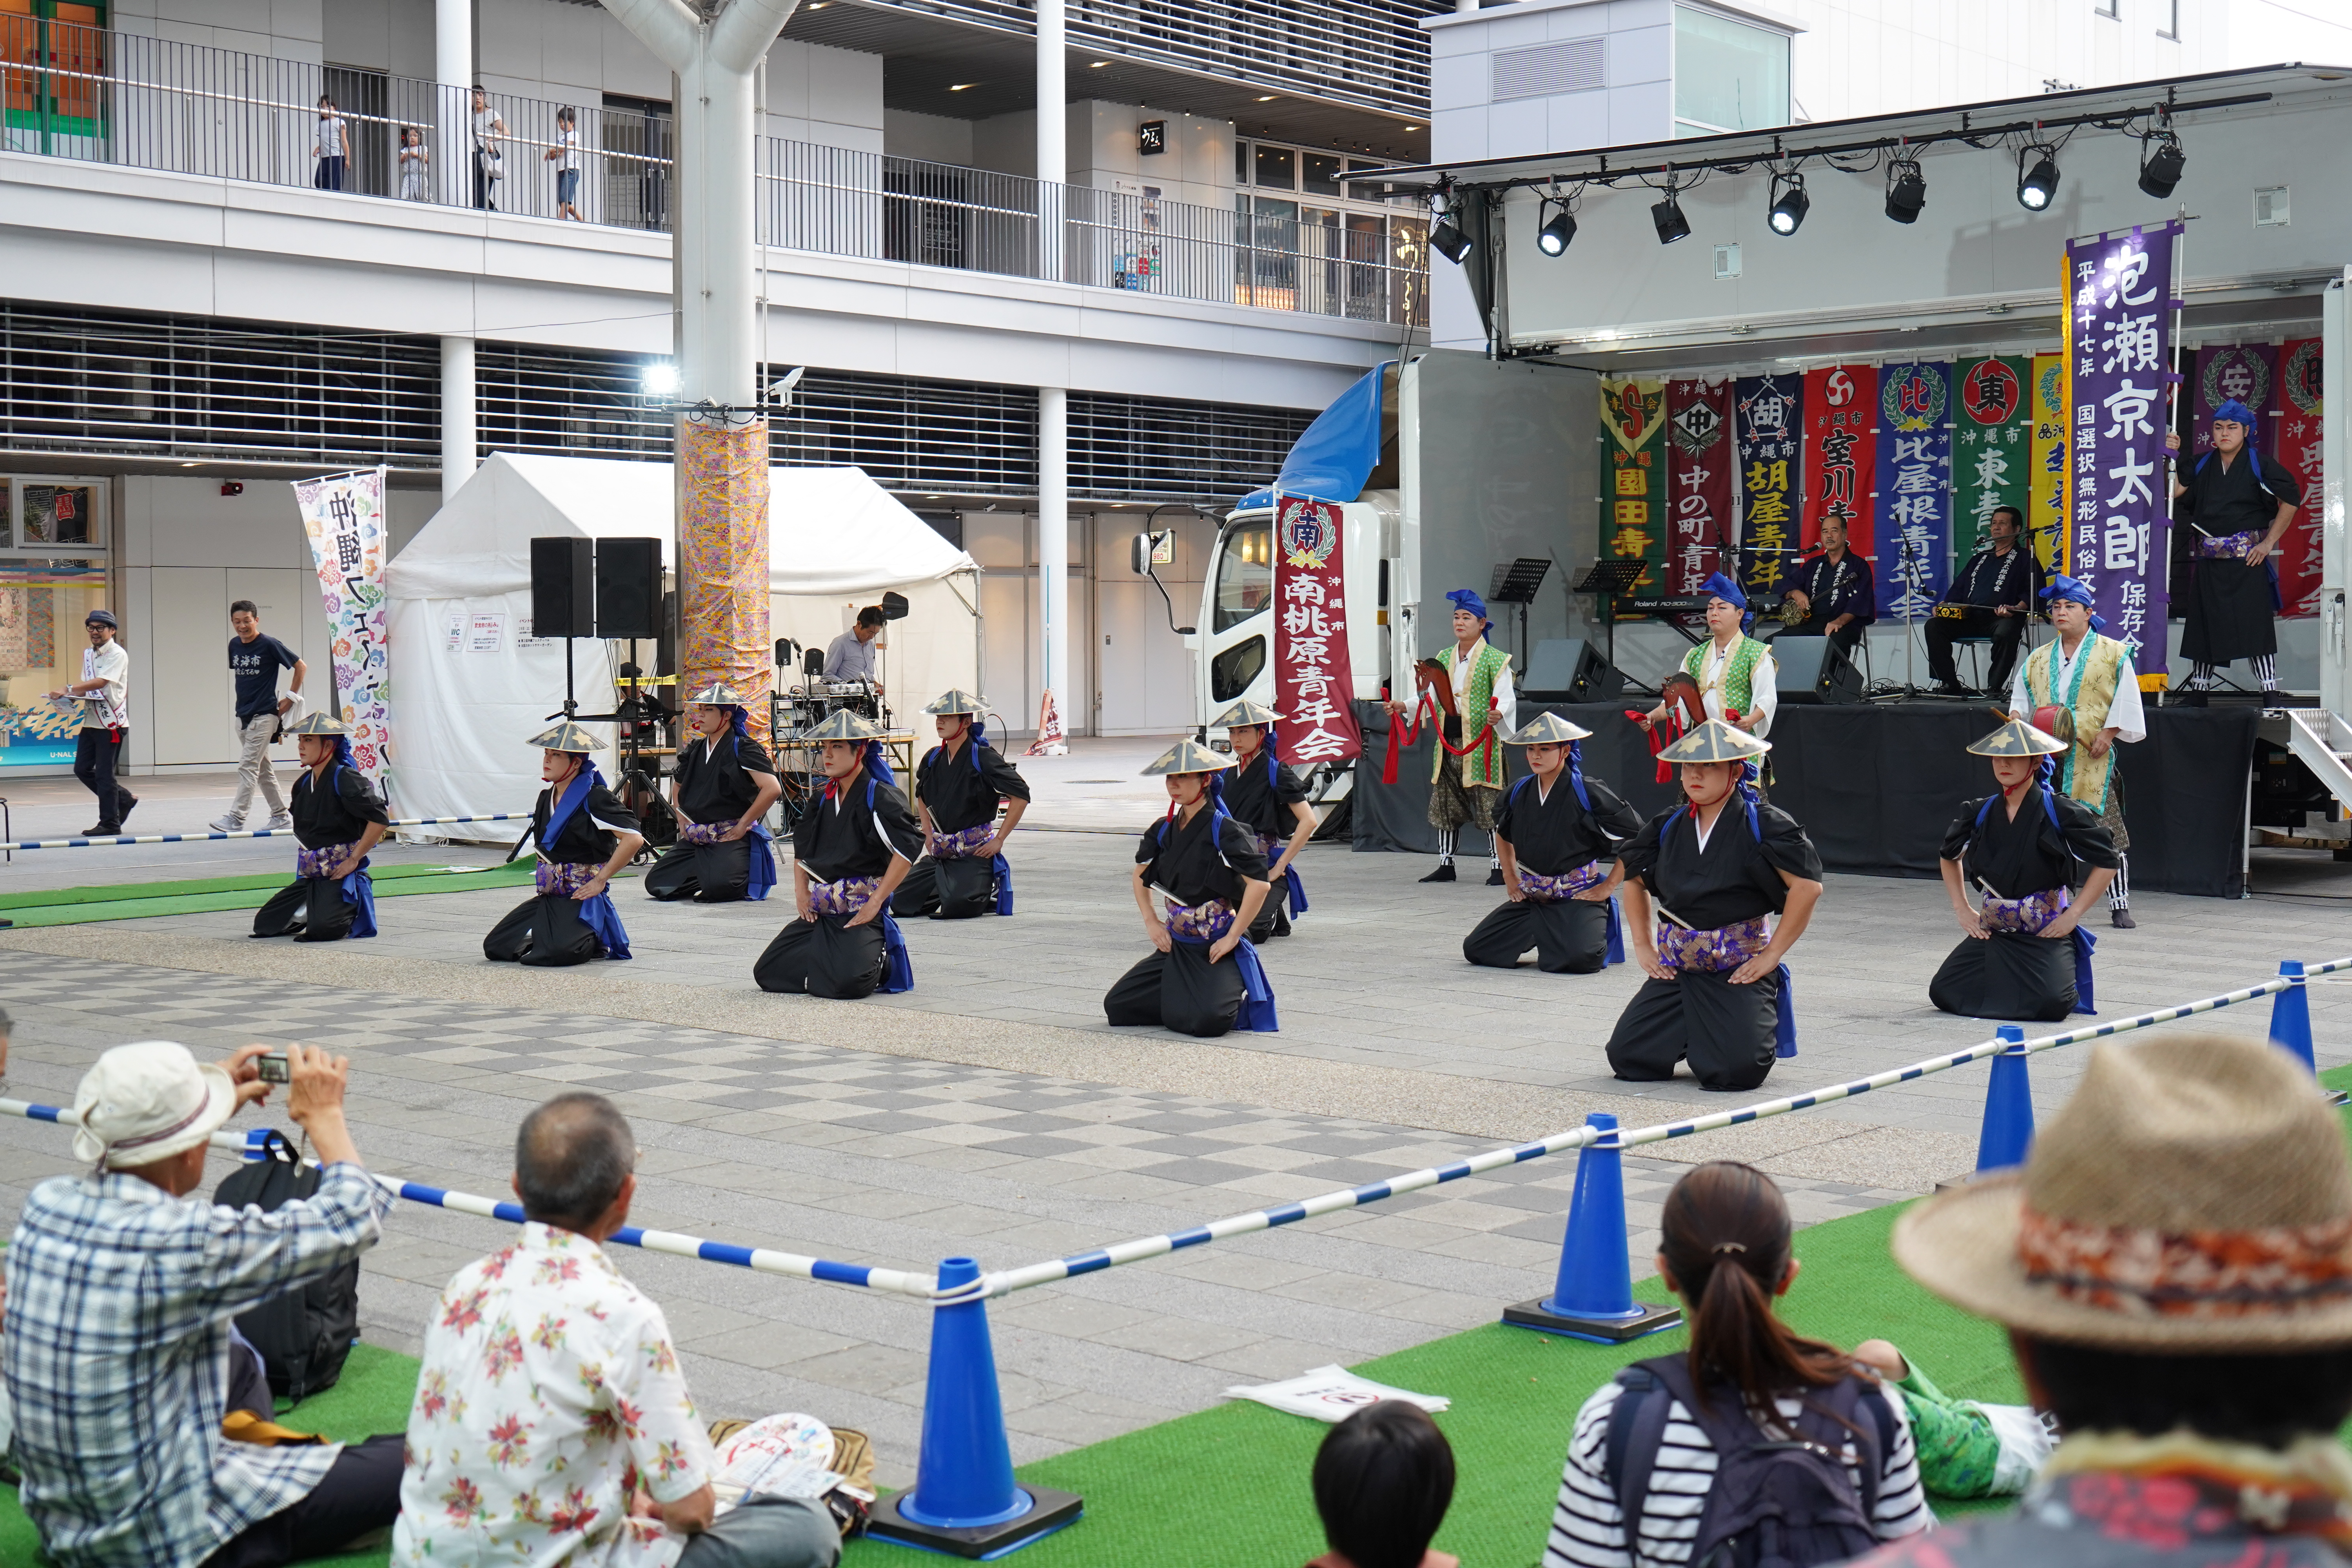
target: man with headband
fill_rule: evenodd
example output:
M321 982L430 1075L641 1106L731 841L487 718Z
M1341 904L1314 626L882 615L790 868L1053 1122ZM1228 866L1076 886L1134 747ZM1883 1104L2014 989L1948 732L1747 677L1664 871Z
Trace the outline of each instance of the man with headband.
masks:
M2130 837L2125 826L2122 786L2113 746L2116 742L2135 743L2146 738L2146 720L2137 676L2126 645L2104 635L2104 619L2093 614L2091 588L2070 576L2057 575L2042 590L2057 638L2031 654L2021 665L2010 697L2010 717L2032 721L2037 712L2049 707L2067 710L2073 727L2072 744L2057 766L2056 787L2099 816L2116 850L2116 873L2107 889L2111 924L2122 930L2137 926L2128 908L2127 850Z
M2189 500L2187 517L2194 534L2195 570L2187 595L2181 653L2193 666L2181 691L2199 695L2220 688L2219 667L2246 658L2270 708L2278 707L2276 611L2281 607L2274 557L2279 541L2294 520L2300 499L2299 481L2275 460L2263 461L2256 450L2257 417L2243 403L2231 398L2216 410L2210 425L2212 449L2174 477L2171 497ZM2167 450L2177 454L2181 443L2178 432L2168 432Z
M1516 690L1508 658L1485 640L1491 623L1480 595L1467 588L1448 592L1455 645L1450 657L1422 660L1414 668L1444 711L1440 741L1432 747L1432 782L1427 818L1438 834L1440 864L1423 882L1455 881L1454 857L1460 829L1467 822L1490 834L1507 765L1501 749L1502 738L1517 729ZM1489 885L1502 885L1501 862L1490 847ZM1409 711L1401 700L1387 703L1392 721Z
M850 1000L912 989L911 966L889 903L921 850L921 830L888 765L877 724L840 708L820 723L794 736L795 745L817 744L826 784L820 796L807 805L795 826L793 873L797 917L784 926L755 963L754 979L762 990Z
M1551 973L1592 973L1625 956L1614 892L1622 879L1617 848L1642 826L1638 814L1602 782L1583 773L1580 742L1591 733L1553 713L1540 713L1507 743L1523 748L1529 773L1509 790L1495 828L1508 891L1507 901L1482 921L1463 943L1464 958L1475 965L1514 969L1530 947L1538 953L1538 969Z
M677 758L671 795L680 821L679 840L644 875L645 889L653 899L666 900L690 899L702 902L763 900L777 880L769 832L761 820L782 794L782 785L765 749L749 736L743 696L723 681L714 681L689 696L686 742Z
M390 820L383 801L352 761L348 726L324 710L309 714L293 726L303 767L290 792L290 821L299 844L295 881L268 900L256 914L252 934L257 938L293 934L298 942L374 937L376 929L369 856L387 830Z
M1013 913L1013 879L1003 848L1030 804L1030 788L1015 766L987 741L982 700L953 688L925 707L933 717L940 743L926 753L915 770L914 796L929 852L910 869L893 900L894 915L956 919Z
M630 958L627 938L607 890L610 881L635 858L644 843L639 821L612 793L589 757L604 744L568 719L530 741L542 751L542 775L546 783L536 802L530 824L515 848L536 839L535 894L504 917L483 940L485 956L494 962L519 962L527 966L572 966L600 957L623 961Z

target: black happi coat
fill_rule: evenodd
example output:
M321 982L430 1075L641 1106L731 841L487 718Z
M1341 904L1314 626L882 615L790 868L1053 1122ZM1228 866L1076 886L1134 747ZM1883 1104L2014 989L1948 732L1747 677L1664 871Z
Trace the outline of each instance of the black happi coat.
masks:
M2054 826L2039 786L2029 786L2012 820L2000 796L1964 802L1943 840L1941 858L1958 861L1965 884L2007 900L2081 883L2089 868L2116 867L2120 860L2100 816L2062 792L2049 792L2058 819ZM1995 931L1984 940L1963 936L1930 983L1930 1000L1938 1009L1969 1016L2055 1022L2074 1012L2078 999L2077 953L2074 939L2053 941L2027 932Z
M912 861L921 849L921 828L903 794L863 770L808 807L794 828L795 858L813 883L884 877L895 855ZM886 906L862 925L850 926L853 913L819 913L814 921L794 918L780 931L754 964L754 981L765 991L856 1000L872 994L888 976L895 927ZM910 969L898 984L912 984Z
M931 748L916 770L915 793L928 811L935 831L945 837L993 822L1003 799L1031 800L1030 788L1016 768L993 747L967 739L951 757L945 744Z
M881 878L887 870L894 853L911 861L922 852L921 826L902 793L861 769L846 784L814 801L803 814L793 830L794 858L814 882L830 882L856 878ZM866 802L868 783L873 784L871 808Z
M1211 963L1207 947L1197 942L1175 941L1170 952L1150 952L1112 986L1103 998L1107 1021L1114 1026L1158 1026L1198 1037L1220 1037L1233 1028L1245 1001L1240 949L1223 961ZM1144 880L1179 902L1192 907L1215 900L1230 904L1238 917L1247 880L1265 880L1269 865L1252 829L1230 816L1219 816L1212 805L1204 805L1189 824L1170 817L1146 830L1138 847L1136 863L1147 868Z
M1269 865L1253 833L1232 816L1216 815L1212 805L1204 805L1188 825L1178 818L1164 819L1144 833L1139 844L1135 863L1148 867L1145 881L1187 907L1222 900L1239 912L1246 880L1266 880Z
M599 782L564 823L551 843L543 833L552 809L555 791L543 787L534 806L530 831L542 857L553 862L601 866L608 862L618 848L618 834L642 832L638 817L620 802L606 784Z
M679 812L690 822L702 825L724 825L737 822L751 808L760 788L752 774L774 774L774 766L764 749L748 737L727 732L711 743L696 735L675 760L676 798Z
M590 924L581 904L567 895L534 893L493 927L484 941L485 956L495 962L517 962L533 967L562 967L587 962L605 951L598 931ZM530 830L542 858L560 864L606 865L619 847L619 834L641 834L639 820L599 781L551 838L545 831L558 791L543 787L535 804ZM617 943L624 936L614 917L610 928ZM625 944L614 956L625 956Z
M1514 785L1496 820L1493 837L1511 844L1517 862L1528 870L1548 877L1559 876L1600 858L1614 858L1619 846L1642 828L1639 815L1607 785L1587 774L1584 784L1591 804L1590 810L1578 798L1565 767L1546 797L1534 779Z
M1293 806L1307 801L1306 788L1292 769L1271 760L1263 747L1248 762L1227 774L1223 789L1226 809L1233 817L1259 836L1286 841L1298 826Z
M320 787L312 770L305 768L294 783L289 798L289 812L297 839L306 848L316 849L330 846L356 843L369 824L389 824L388 811L358 768L339 763L330 769L328 785Z
M2276 653L2274 565L2250 566L2242 558L2195 559L2187 600L2180 655L2189 660L2217 665ZM2274 459L2262 459L2257 478L2254 452L2242 447L2226 469L2218 452L2184 459L2180 477L2193 539L2269 530L2281 504L2299 504L2301 489L2294 476Z

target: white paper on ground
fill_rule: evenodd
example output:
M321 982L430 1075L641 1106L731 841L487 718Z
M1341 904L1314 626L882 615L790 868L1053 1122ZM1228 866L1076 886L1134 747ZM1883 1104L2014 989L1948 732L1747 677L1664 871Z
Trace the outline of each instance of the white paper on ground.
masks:
M1226 1397L1249 1399L1286 1412L1336 1424L1361 1407L1386 1399L1402 1400L1434 1414L1448 1409L1451 1402L1444 1396L1417 1394L1371 1382L1331 1364L1285 1381L1263 1385L1231 1387L1224 1391Z

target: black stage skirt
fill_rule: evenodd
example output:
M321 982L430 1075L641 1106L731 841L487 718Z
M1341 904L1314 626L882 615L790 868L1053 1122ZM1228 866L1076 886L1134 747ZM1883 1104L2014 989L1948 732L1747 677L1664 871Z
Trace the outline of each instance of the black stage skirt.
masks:
M1624 1008L1607 1047L1607 1058L1617 1079L1650 1082L1672 1079L1675 1065L1686 1057L1701 1088L1712 1090L1748 1090L1762 1084L1776 1060L1778 1002L1781 984L1777 970L1747 985L1731 985L1728 972L1682 971L1673 982L1649 978Z
M1244 983L1236 953L1212 964L1207 944L1176 941L1171 952L1150 952L1116 983L1103 998L1107 1020L1111 1026L1157 1026L1196 1037L1219 1037L1233 1030L1244 999Z
M667 850L643 878L645 889L651 897L664 901L691 899L703 902L736 901L747 898L751 872L751 851L756 847L765 851L765 842L748 837L732 841L700 845L680 842Z
M943 860L927 855L914 864L892 900L892 912L898 917L928 916L948 920L975 918L993 912L996 902L994 858L953 858Z
M341 880L320 878L299 878L270 898L256 913L252 932L257 939L291 935L299 942L328 942L348 937L359 912L358 904L345 896Z
M2239 558L2221 557L2196 561L2181 645L2181 657L2194 662L2225 666L2234 660L2274 654L2277 648L2275 590L2269 565L2251 566Z
M886 936L880 918L856 927L849 926L850 914L820 914L814 922L796 918L784 926L754 963L754 979L762 991L804 994L836 999L862 999L873 994L883 980L886 959Z
M518 962L526 966L562 967L583 963L601 955L602 944L597 932L583 916L581 903L565 894L545 894L529 898L502 919L483 940L484 955L493 962Z
M2071 937L2053 940L2022 932L2000 931L1982 940L1964 937L1944 962L1929 984L1929 1000L1940 1010L1969 1017L2055 1023L2070 1016L2078 1003L2076 947Z
M1609 904L1575 900L1540 901L1531 899L1522 902L1505 902L1488 914L1463 942L1464 956L1471 964L1514 969L1529 948L1538 952L1538 968L1546 973L1598 973L1606 961Z

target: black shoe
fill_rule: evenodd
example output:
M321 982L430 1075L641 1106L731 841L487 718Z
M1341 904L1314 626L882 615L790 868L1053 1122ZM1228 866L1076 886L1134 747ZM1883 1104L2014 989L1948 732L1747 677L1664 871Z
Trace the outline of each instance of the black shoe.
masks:
M1498 865L1490 868L1490 872L1486 881L1486 885L1496 887L1505 886L1503 874Z
M1978 695L1974 690L1955 681L1938 681L1933 689L1934 695L1948 697L1973 698Z
M2111 924L2114 928L2126 930L2136 929L2137 923L2127 908L2111 909Z
M1453 882L1456 879L1455 868L1452 861L1445 861L1431 873L1419 879L1422 883Z
M119 821L127 821L128 817L140 803L139 797L131 795L126 791L118 791L121 803L119 813Z
M102 823L85 830L82 837L100 837L119 836L121 831L120 823Z

